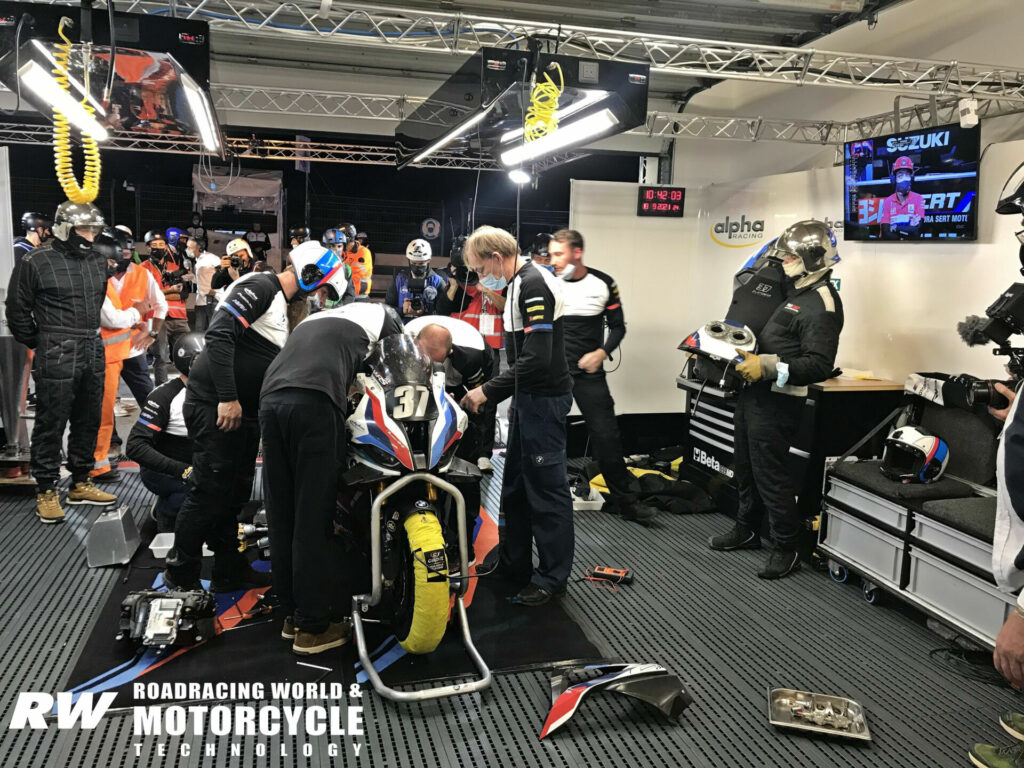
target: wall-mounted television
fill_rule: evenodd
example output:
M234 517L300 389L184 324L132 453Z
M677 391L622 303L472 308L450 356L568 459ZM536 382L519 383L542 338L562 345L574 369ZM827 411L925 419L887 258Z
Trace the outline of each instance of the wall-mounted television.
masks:
M954 124L845 143L845 211L844 240L955 241L971 241L977 238L978 176L980 145L980 127L966 129Z

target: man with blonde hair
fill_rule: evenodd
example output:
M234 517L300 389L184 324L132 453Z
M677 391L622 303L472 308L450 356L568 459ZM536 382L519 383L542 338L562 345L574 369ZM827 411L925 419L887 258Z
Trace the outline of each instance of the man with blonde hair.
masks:
M524 586L514 600L526 606L540 605L565 592L573 561L574 546L573 509L568 485L566 459L566 418L572 403L572 384L566 361L562 324L563 306L560 283L550 272L522 259L516 238L504 230L486 226L475 229L463 248L466 265L482 276L503 277L509 284L504 314L505 346L509 369L468 393L462 403L474 413L486 402L513 398L502 494L505 523L496 573ZM532 566L532 542L538 549L539 566Z

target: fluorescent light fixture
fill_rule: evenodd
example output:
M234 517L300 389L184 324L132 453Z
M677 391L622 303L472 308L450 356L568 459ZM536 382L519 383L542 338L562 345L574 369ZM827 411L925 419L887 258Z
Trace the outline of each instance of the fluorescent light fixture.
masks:
M510 180L517 185L523 185L531 182L532 178L529 173L521 169L517 168L509 171L508 175Z
M86 98L96 111L96 112L105 117L106 111L100 102L96 100L90 92L88 92L82 82L72 75L70 71L64 70L70 85L76 93L76 97L80 98L83 93ZM36 39L31 42L36 49L47 61L54 68L62 68L58 64L51 51L40 40ZM78 52L73 49L72 56L78 55Z
M419 163L444 147L464 132L480 123L490 112L497 100L496 100L487 107L457 126L437 141L415 157L411 162L413 164Z
M582 110L607 98L609 94L607 91L599 90L586 91L583 98L565 107L564 109L556 110L553 117L559 122ZM500 139L500 143L504 144L515 140L523 136L524 131L522 126L514 130L510 131L503 134Z
M88 135L97 141L106 141L109 137L107 129L100 124L93 115L90 115L83 105L62 88L50 73L35 61L30 61L20 69L18 73L23 85L56 110L60 112L77 128L84 134Z
M517 166L541 156L550 154L560 149L584 143L590 139L615 128L621 123L611 110L607 108L559 127L556 131L532 142L525 143L501 154L500 159L504 166Z
M204 147L208 152L215 153L220 152L220 143L215 124L206 95L186 72L181 72L181 82L185 92L187 101L191 110Z
M757 0L760 4L780 7L793 8L811 11L824 12L853 12L858 13L864 10L865 0Z

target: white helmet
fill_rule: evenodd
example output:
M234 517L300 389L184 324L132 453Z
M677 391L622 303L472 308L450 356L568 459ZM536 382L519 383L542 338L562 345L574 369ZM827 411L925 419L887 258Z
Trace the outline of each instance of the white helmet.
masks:
M229 257L240 251L245 250L249 255L250 260L254 260L251 248L248 242L241 238L235 238L228 243L226 247L226 252Z
M289 252L289 260L295 271L299 288L306 293L310 293L325 285L328 289L328 298L332 301L340 300L344 294L347 286L345 263L337 253L318 242L308 241L298 245Z
M899 482L908 483L931 483L941 478L949 458L949 450L947 444L939 437L918 426L903 426L892 431L885 441L881 470L886 477Z
M428 263L432 255L432 250L430 245L425 239L415 239L408 244L406 251L406 256L410 261L418 263Z

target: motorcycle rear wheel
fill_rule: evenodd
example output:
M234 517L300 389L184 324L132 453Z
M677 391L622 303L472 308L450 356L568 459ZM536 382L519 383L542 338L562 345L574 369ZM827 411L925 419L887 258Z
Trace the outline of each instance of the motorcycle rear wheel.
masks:
M404 519L405 537L403 543L407 549L403 553L402 574L399 580L401 584L394 625L395 635L401 647L408 653L425 654L434 651L443 637L447 626L450 593L444 541L441 526L435 514L427 512L413 512Z

